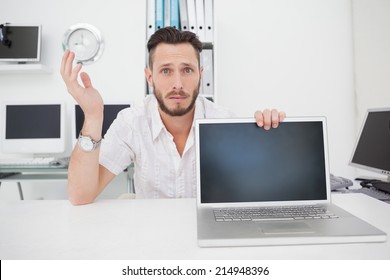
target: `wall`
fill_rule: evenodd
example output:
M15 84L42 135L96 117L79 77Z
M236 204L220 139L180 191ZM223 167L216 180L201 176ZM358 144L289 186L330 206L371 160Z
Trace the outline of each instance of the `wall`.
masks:
M356 84L355 88L356 92L356 100L358 123L359 128L368 108L378 107L382 108L386 107L390 107L390 18L390 1L386 0L353 0L354 27L353 31L354 41L355 67Z
M355 172L347 165L355 138L355 104L353 72L352 19L350 0L244 0L240 1L232 0L215 0L216 56L216 74L217 102L236 111L239 115L252 116L256 109L271 107L285 110L289 116L325 115L328 119L331 171L337 174L349 176ZM102 32L106 41L106 47L101 61L84 68L92 77L93 83L107 101L111 98L130 98L134 105L142 101L145 84L143 74L145 51L145 1L113 0L109 3L89 0L81 1L53 1L1 0L0 21L15 23L42 23L44 30L42 61L54 71L49 75L0 75L0 98L22 98L62 99L72 105L72 100L66 92L58 71L62 54L61 42L63 34L70 25L80 22L88 22L98 27ZM55 191L50 183L45 183L46 189L41 191L37 184L29 184L28 198L65 198L65 183L56 183ZM102 197L114 197L126 188L119 177L107 190ZM0 191L0 199L14 199L17 193L15 186L5 183Z
M353 20L354 53L355 71L356 114L356 133L358 133L362 125L367 109L372 108L390 108L390 15L390 1L386 0L352 0ZM379 177L374 173L359 169L355 171L360 175Z
M331 171L337 174L348 176L353 172L348 164L354 140L354 106L351 2L346 0L309 0L291 1L287 0L269 1L257 1L245 0L239 1L230 0L226 1L216 1L215 9L217 25L217 98L220 103L235 108L243 115L251 115L257 108L274 107L285 110L289 116L325 115L328 120L329 143Z

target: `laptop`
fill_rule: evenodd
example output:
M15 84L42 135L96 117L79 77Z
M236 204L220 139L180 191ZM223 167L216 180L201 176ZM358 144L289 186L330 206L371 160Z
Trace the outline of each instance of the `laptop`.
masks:
M302 118L286 118L276 129L266 130L258 127L253 119L204 119L195 121L196 135L197 201L197 215L198 245L203 247L281 245L339 243L370 242L382 242L386 240L386 233L347 212L331 203L329 167L326 122L325 117L306 117Z

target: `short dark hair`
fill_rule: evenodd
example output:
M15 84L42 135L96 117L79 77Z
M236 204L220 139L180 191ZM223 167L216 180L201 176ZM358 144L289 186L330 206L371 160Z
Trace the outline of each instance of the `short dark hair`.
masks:
M198 61L200 65L200 53L202 50L202 43L197 36L197 35L189 31L181 31L173 27L163 27L165 28L158 29L150 38L147 44L147 48L149 53L149 67L152 68L153 58L155 48L161 43L173 44L186 43L190 43L193 47L197 54Z

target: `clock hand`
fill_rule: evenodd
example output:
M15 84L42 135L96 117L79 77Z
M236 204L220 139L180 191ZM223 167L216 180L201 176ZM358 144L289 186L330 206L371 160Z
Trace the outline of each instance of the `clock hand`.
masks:
M75 42L75 44L76 46L81 45L81 46L84 45L84 35L82 32L79 39L79 42Z

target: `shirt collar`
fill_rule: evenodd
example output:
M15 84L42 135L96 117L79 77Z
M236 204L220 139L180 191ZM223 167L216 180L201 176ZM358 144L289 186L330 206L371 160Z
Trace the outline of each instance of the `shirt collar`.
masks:
M151 115L151 119L152 133L153 141L158 137L161 132L165 127L161 119L158 108L158 103L156 98L153 93L153 95L150 95L149 110L150 108ZM195 107L194 120L199 119L204 119L205 117L205 109L201 97L198 96L197 101L196 99ZM193 121L192 127L194 127L194 123Z

